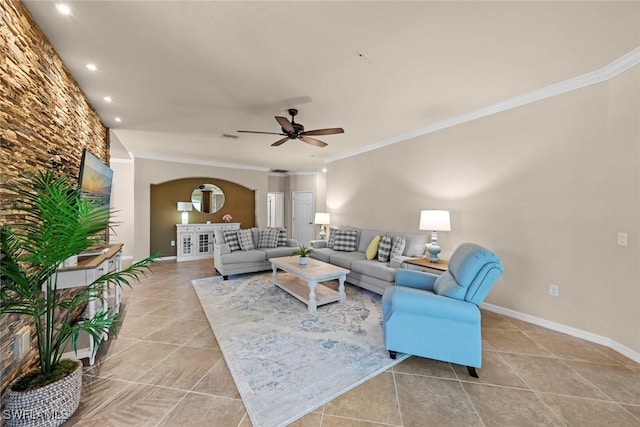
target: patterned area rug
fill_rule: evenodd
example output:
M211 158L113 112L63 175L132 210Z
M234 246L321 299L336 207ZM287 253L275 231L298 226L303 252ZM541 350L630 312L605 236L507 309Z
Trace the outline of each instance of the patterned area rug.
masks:
M356 386L389 368L404 359L392 360L384 348L381 324L380 296L355 286L346 285L346 302L321 305L315 313L308 312L305 304L271 284L271 272L224 281L217 277L194 280L193 284L252 422L255 427L268 427L283 426L303 416Z

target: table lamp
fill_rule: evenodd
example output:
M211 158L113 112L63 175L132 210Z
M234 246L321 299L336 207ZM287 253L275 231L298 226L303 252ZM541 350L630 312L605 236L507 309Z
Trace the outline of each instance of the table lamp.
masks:
M437 231L450 231L451 229L449 211L445 210L422 210L421 212L419 228L421 230L432 230L431 243L427 245L427 250L429 254L429 261L436 263L441 262L437 255L441 252L441 248L438 245Z
M191 202L177 202L177 210L181 212L182 212L182 224L188 224L188 212L193 210L192 209L192 205L193 206Z
M330 214L328 213L317 212L316 214L315 212L315 218L314 223L317 224L321 225L321 226L319 234L319 240L324 240L326 235L326 233L325 226L329 224L330 224Z

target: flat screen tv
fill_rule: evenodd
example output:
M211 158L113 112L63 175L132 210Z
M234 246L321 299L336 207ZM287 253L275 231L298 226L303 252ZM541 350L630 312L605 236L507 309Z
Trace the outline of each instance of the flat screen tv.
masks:
M84 148L80 169L79 182L79 186L82 192L82 196L99 202L107 208L110 208L111 191L113 176L113 170L110 168L88 150Z
M79 185L82 197L95 201L108 210L111 208L110 203L113 174L113 170L110 168L88 150L84 149L80 168L79 181ZM109 244L109 228L100 236L96 236L91 247L88 251L78 255L81 256L95 255L104 252L104 248Z

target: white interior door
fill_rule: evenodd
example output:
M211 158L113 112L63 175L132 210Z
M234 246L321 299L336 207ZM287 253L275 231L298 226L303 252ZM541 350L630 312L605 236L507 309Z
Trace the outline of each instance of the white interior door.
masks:
M293 192L292 197L292 238L297 239L300 245L309 245L309 241L313 239L314 229L313 221L314 215L314 197L313 192Z

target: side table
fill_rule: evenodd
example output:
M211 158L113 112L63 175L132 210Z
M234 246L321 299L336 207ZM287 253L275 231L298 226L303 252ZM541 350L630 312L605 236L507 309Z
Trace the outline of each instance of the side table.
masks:
M430 273L440 275L448 269L448 260L441 260L437 263L431 262L426 258L417 258L413 259L408 259L403 262L402 267L406 269L421 271Z

